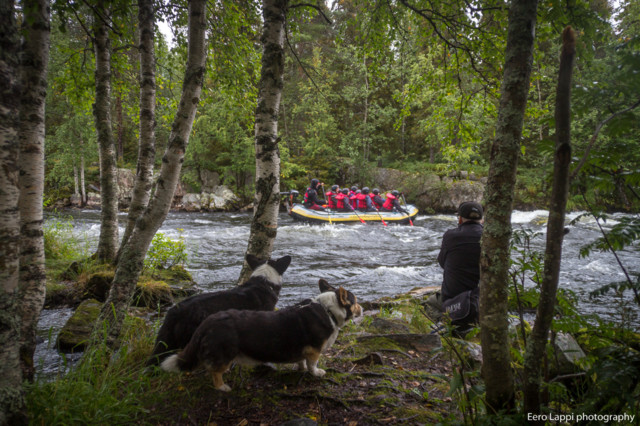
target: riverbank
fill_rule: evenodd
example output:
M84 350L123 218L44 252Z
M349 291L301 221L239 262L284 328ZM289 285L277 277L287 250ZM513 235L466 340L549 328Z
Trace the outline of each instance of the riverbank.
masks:
M229 394L214 389L209 375L202 370L180 375L167 373L160 370L144 371L144 364L151 350L158 324L136 325L133 331L131 322L124 328L125 340L117 355L104 365L106 355L98 351L90 355L88 362L55 381L36 384L29 392L28 399L33 423L85 423L112 423L125 414L128 422L144 424L269 424L276 425L295 420L300 424L426 424L459 422L463 416L457 406L455 395L448 394L454 369L458 368L446 347L449 343L432 333L432 324L420 309L420 299L403 296L396 299L363 303L365 313L342 330L334 346L321 357L320 366L328 372L322 379L298 372L290 365L249 369L235 366L225 376L225 381L233 388ZM120 402L113 403L102 393L113 387ZM469 371L478 366L470 359L464 368Z

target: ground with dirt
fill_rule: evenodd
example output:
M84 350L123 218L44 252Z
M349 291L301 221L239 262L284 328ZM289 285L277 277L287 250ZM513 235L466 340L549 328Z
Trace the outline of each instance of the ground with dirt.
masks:
M233 391L226 393L214 389L211 378L203 369L187 374L172 374L159 371L152 379L154 388L164 390L156 395L149 395L144 404L148 412L148 422L156 424L279 425L286 423L295 425L320 424L362 425L377 424L427 424L460 422L462 418L455 400L447 395L452 374L450 351L444 349L439 335L430 334L431 324L422 313L419 302L412 298L401 303L394 302L371 307L357 323L347 325L332 348L321 357L319 366L327 371L326 377L318 378L295 370L295 365L282 365L275 368L264 366L251 369L235 366L223 376Z

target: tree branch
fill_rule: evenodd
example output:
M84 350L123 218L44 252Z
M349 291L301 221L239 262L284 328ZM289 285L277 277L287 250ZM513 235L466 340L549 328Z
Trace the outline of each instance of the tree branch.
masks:
M581 159L576 167L572 173L571 172L570 180L573 181L582 167L584 166L592 148L593 148L601 130L607 123L616 117L632 110L640 106L640 99L634 103L634 104L627 108L623 110L616 112L612 114L604 120L599 123L596 127L595 132L591 138L587 147Z
M289 5L289 9L300 7L309 7L317 10L320 14L326 21L329 25L333 25L332 21L327 17L323 10L319 6L308 3L299 3L297 4Z

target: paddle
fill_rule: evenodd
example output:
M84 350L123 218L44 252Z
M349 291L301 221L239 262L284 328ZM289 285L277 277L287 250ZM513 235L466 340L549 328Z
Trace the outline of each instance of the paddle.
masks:
M356 209L351 210L354 212L360 221L364 224L366 224L366 221L362 219L358 213L357 213Z
M414 226L410 216L408 212L406 213L409 219L410 225L410 226ZM402 197L404 203L406 207L407 205L406 200L403 193L402 194L401 193Z
M386 222L384 220L378 209L374 207L376 210L378 214L379 215L382 222L385 227L388 226Z

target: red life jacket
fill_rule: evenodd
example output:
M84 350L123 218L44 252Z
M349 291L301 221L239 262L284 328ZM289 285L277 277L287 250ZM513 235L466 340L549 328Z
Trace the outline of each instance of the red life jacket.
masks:
M348 196L344 194L340 193L336 196L336 209L343 209L346 207L345 204L345 200L348 199Z
M382 205L375 202L375 200L376 194L371 193L370 195L369 193L370 199L371 197L372 204L376 209L380 209L382 206Z
M394 206L393 201L397 198L390 193L387 194L386 195L386 199L382 206L383 209L388 210L392 210Z
M356 198L357 202L357 208L360 209L366 209L367 207L367 205L366 200L367 196L368 195L360 193L362 194L357 194L355 198Z
M354 209L357 207L357 194L355 193L351 194L350 192L349 197L349 201L351 205Z
M334 201L332 197L333 196L333 192L332 191L328 191L325 195L326 195L327 207L331 209L336 209Z

